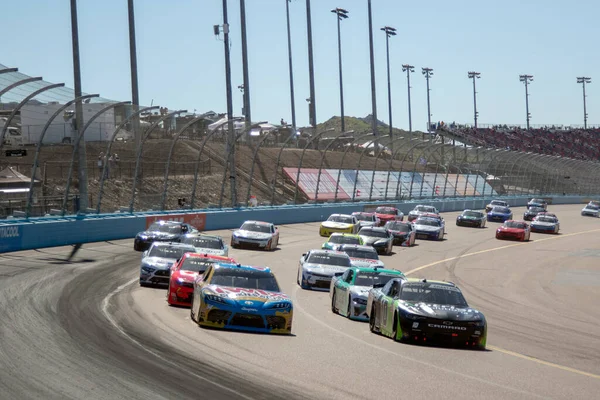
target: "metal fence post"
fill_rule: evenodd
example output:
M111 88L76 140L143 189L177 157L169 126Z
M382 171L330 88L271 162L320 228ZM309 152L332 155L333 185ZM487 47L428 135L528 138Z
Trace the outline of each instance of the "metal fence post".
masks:
M74 167L75 157L78 153L79 149L79 144L81 140L84 136L86 131L94 120L107 111L115 108L122 105L126 105L132 103L129 101L113 103L108 106L104 107L92 116L86 123L81 130L77 132L77 136L74 143L67 181L65 189L65 193L61 210L61 214L64 215L65 214L66 204L67 203L72 179L72 175ZM77 125L81 127L81 124Z
M297 200L299 188L299 181L300 173L304 156L307 149L315 140L319 139L322 134L336 130L334 128L330 128L316 134L309 140L307 142L305 146L302 151L297 172L296 179L294 199L294 204L297 204Z

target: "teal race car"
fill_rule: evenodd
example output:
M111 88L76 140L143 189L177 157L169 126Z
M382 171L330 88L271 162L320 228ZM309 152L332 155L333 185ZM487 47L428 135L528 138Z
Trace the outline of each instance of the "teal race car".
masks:
M343 233L332 233L329 238L327 242L322 245L321 249L328 250L339 250L340 247L345 244L363 245L364 243L363 239L359 235L355 234Z
M331 304L332 312L342 315L354 320L368 321L366 310L368 294L373 286L384 285L390 280L396 278L405 278L404 274L400 271L392 269L376 268L367 268L351 267L342 273L338 273L332 279L330 289Z
M392 338L397 341L427 344L432 342L484 350L486 346L487 330L487 323L483 314L469 306L458 287L454 283L443 281L430 281L425 279L405 278L389 280L384 286L376 285L369 293L367 303L367 309L370 331Z

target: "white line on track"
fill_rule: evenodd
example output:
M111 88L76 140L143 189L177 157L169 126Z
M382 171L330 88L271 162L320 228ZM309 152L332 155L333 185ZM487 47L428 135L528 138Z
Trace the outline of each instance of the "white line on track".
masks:
M118 293L122 291L122 290L138 281L138 278L134 278L118 287L106 296L102 301L101 310L104 315L116 330L132 342L147 352L169 364L179 370L179 366L170 360L148 348L143 344L126 333L123 328L119 325L108 311L110 300ZM210 380L203 376L187 371L192 375L200 380L207 382L221 389L229 392L235 395L248 400L256 400L252 397L250 397L233 389Z

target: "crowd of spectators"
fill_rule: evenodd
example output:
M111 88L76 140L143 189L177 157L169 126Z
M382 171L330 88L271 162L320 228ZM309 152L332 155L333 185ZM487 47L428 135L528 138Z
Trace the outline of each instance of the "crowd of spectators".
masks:
M600 161L600 128L584 129L553 126L526 130L520 127L511 127L504 125L476 129L472 127L463 126L453 123L451 124L441 124L438 129L445 130L457 140L469 145L536 153L566 157L583 160Z

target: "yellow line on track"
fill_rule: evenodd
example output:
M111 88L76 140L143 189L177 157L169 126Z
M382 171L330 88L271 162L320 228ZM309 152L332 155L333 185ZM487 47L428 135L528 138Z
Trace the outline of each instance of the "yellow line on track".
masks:
M559 235L541 239L537 239L531 243L524 242L512 244L465 254L458 256L449 258L421 266L404 273L406 276L430 267L448 262L472 256L500 250L513 247L553 240L596 232L600 232L600 229L591 230ZM493 346L487 345L488 349L537 363L543 365L559 369L595 379L600 379L600 375L595 374L579 370L569 367L545 361L519 353Z

